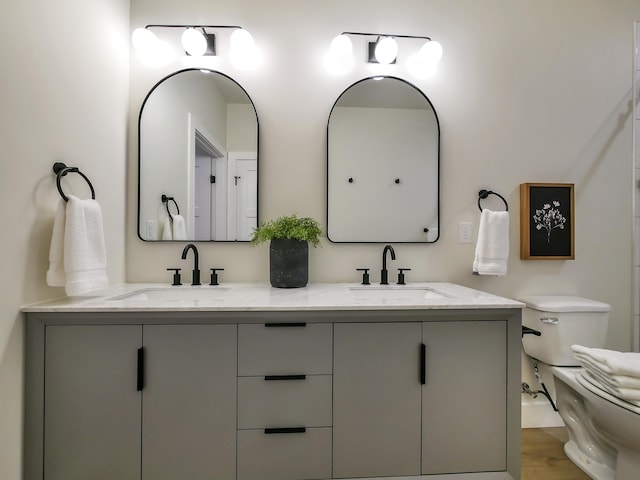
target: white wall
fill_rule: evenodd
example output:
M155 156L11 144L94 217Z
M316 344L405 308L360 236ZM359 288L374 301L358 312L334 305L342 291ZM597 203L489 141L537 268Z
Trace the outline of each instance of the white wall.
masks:
M266 60L260 69L251 73L233 68L224 52L225 33L220 33L220 57L207 61L242 84L256 104L260 123L260 218L264 220L292 212L313 216L325 223L326 129L328 115L337 96L349 85L371 73L362 61L345 77L332 77L323 70L322 59L332 38L341 31L367 31L431 36L441 42L445 52L436 77L415 82L400 65L393 73L419 86L433 102L441 123L441 238L433 245L395 245L399 265L412 267L408 281L446 280L510 297L526 294L578 294L612 304L608 346L627 349L630 344L632 252L632 150L631 105L633 20L640 17L640 3L631 0L612 2L593 0L528 0L516 3L502 0L475 2L442 0L371 3L365 0L310 2L284 0L261 3L250 0L230 2L132 0L132 29L147 23L190 23L239 24L251 31ZM570 182L576 184L576 261L523 261L519 259L519 184L526 182ZM470 220L476 233L478 224L477 192L486 187L505 195L511 207L511 251L506 278L478 277L470 275L474 246L457 244L457 223ZM358 281L357 267L370 266L375 273L380 267L382 246L325 243L311 252L310 281ZM127 280L169 282L166 268L183 265L179 257L182 246L142 243L135 235L136 205L128 202ZM221 281L268 281L267 246L199 244L203 268L215 264L226 268ZM188 65L184 59L157 69L144 67L132 56L128 197L134 198L137 185L135 119L145 92L163 75Z
M20 480L22 467L23 355L24 324L18 308L23 304L64 295L63 289L46 287L45 280L54 211L59 198L52 169L54 160L77 166L91 179L102 207L104 219L110 280L114 284L124 280L125 173L128 91L129 0L53 0L49 1L25 0L20 2L1 2L0 7L0 169L0 204L2 208L2 238L0 242L0 388L0 477L4 480ZM65 191L81 196L89 194L87 187L78 175L70 175Z

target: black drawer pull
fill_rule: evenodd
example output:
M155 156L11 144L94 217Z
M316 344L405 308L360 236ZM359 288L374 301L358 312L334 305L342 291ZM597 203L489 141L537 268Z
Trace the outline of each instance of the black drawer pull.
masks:
M307 428L303 427L285 427L283 428L265 428L264 431L265 434L278 434L299 433L305 433Z
M137 351L137 391L142 391L144 387L144 348L139 348Z
M268 375L264 377L265 382L266 381L271 381L292 380L304 380L306 379L306 375Z
M420 381L421 385L425 385L426 383L426 346L423 342L420 347Z
M273 322L271 323L265 323L265 327L306 327L306 322Z

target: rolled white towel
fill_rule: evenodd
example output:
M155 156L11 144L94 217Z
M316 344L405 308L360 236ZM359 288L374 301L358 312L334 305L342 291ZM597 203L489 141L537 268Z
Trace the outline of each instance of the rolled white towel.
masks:
M640 353L630 352L622 352L604 349L586 347L579 345L572 345L572 349L575 354L580 354L587 357L598 366L598 368L608 375L623 375L633 377L640 377Z

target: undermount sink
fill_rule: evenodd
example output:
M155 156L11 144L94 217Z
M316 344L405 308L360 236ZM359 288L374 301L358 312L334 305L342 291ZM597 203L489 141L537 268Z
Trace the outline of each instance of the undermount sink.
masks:
M451 296L427 286L412 286L390 285L359 286L349 287L349 290L358 298L364 299L397 300L447 299L452 297Z
M207 286L197 287L187 287L178 286L174 287L155 287L145 288L110 298L113 300L147 301L164 301L166 302L215 300L220 298L230 289L223 287L211 287Z

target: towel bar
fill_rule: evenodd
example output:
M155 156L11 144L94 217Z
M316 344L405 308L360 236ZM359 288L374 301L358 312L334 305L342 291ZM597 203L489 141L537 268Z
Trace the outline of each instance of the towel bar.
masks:
M478 207L482 212L481 201L481 200L486 198L490 195L492 194L498 196L504 202L505 206L505 210L508 211L509 209L508 204L505 198L501 195L495 192L488 190L483 189L479 191L478 197Z
M170 197L165 194L162 194L161 199L164 204L168 215L171 221L173 220L173 216L170 211L169 208L169 201L173 202L175 206L177 211L176 215L179 215L180 213L179 207L174 197Z
M66 202L68 202L68 197L64 193L61 186L61 178L68 173L77 173L82 176L89 186L91 193L91 198L95 200L95 191L90 181L87 176L80 171L77 167L67 167L64 163L60 162L55 162L53 166L53 170L57 176L56 180L57 188L62 198Z

